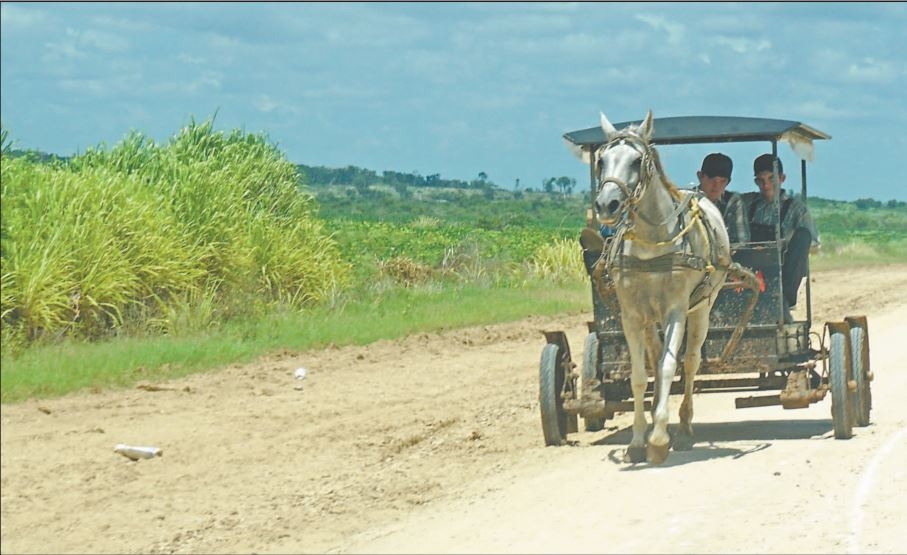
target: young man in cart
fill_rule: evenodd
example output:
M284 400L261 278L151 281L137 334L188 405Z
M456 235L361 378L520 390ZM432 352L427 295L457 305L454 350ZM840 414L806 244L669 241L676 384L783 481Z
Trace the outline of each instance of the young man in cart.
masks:
M820 243L819 236L815 223L806 206L801 199L791 196L781 187L786 179L781 160L769 153L758 156L754 161L754 181L760 192L747 193L743 197L747 207L747 219L751 241L758 242L775 240L775 226L778 221L778 215L773 204L777 190L780 207L780 239L782 243L782 286L784 298L785 321L792 322L790 311L797 304L797 294L803 278L807 272L808 255L811 248L817 249ZM777 162L777 176L778 182L776 187L774 167Z

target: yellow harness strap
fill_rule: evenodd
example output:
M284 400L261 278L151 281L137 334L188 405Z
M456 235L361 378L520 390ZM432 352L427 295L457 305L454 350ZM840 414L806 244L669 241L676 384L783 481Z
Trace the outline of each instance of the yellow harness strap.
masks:
M624 235L624 239L633 240L651 246L660 247L672 245L679 239L685 236L694 226L698 226L706 244L706 252L711 253L711 243L708 232L702 221L702 212L697 199L691 197L690 221L688 225L672 238L666 241L654 242L648 241L637 236L632 229L628 229ZM706 271L710 273L716 271L710 259L706 258Z

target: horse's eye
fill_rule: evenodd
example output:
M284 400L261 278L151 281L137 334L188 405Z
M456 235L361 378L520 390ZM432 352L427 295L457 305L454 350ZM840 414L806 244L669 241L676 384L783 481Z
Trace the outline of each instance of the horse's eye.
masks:
M641 164L641 158L637 158L632 164L633 168L638 169L640 168Z

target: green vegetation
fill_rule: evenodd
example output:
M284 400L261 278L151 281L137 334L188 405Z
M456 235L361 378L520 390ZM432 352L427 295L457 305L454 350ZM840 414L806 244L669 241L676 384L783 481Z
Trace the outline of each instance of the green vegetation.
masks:
M57 395L84 388L129 386L138 381L178 376L253 358L279 349L302 350L328 345L361 344L406 334L591 309L589 286L576 237L585 223L588 194L571 194L575 184L566 178L546 178L538 190L507 191L498 187L482 172L469 182L385 171L381 174L351 166L341 169L292 165L263 136L213 132L213 121L189 125L161 147L134 132L110 150L100 147L68 159L11 150L3 130L0 266L2 273L2 402ZM857 263L907 262L907 203L864 200L851 203L810 198L810 207L822 235L823 249L811 259L814 269Z
M456 287L401 287L373 293L371 297L350 299L341 305L324 305L296 311L281 309L258 318L234 319L216 330L142 338L118 338L103 342L72 341L31 349L14 359L5 357L0 375L0 389L4 403L39 397L52 397L84 389L132 386L138 382L177 377L220 366L251 361L263 354L280 350L300 351L331 345L365 344L418 332L430 332L466 326L512 321L532 315L549 315L586 309L590 301L589 285L579 281L552 288L541 281L516 288L495 288L468 284Z
M62 337L97 338L119 335L174 333L214 324L237 314L256 315L276 305L302 306L327 300L348 284L349 269L316 213L311 196L299 193L297 169L261 137L234 132L228 135L214 132L212 122L189 125L162 148L134 133L111 150L93 149L68 161L45 164L4 155L2 163L2 227L0 231L0 268L2 272L2 338L5 353L34 344L53 342Z
M907 262L907 203L892 200L885 203L868 199L862 199L852 202L835 201L818 198L809 200L809 207L820 233L822 244L821 251L811 259L812 267L818 269L839 267L857 264L861 265L897 262Z

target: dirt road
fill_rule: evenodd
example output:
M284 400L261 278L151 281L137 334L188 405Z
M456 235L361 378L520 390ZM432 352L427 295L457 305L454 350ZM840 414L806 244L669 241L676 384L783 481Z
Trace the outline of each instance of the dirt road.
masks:
M851 441L833 440L829 399L804 410L785 411L778 407L735 410L732 394L700 394L694 397L697 443L691 452L671 453L667 463L659 467L623 464L620 456L629 439L630 415L618 415L602 432L570 434L571 446L544 448L538 412L538 359L544 343L541 329L566 329L573 350L581 349L588 312L417 336L360 347L275 355L251 364L132 390L74 394L61 399L2 406L2 552L7 553L58 553L515 552L808 553L905 552L907 540L903 525L907 509L907 414L902 410L907 383L902 354L907 333L907 265L813 274L814 322L867 314L874 372L872 426L856 429ZM118 442L163 448L161 458L131 462L112 451ZM309 371L303 381L292 376L299 366Z

